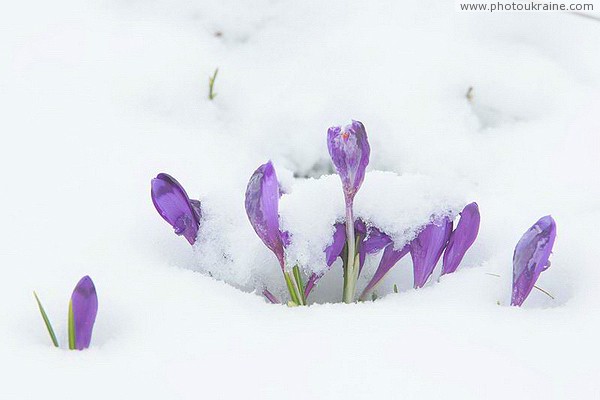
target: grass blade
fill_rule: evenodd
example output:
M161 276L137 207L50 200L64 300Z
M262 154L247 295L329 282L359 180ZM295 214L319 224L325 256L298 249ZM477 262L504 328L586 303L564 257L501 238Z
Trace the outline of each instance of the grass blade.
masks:
M34 291L33 293L37 303L40 312L52 341L55 347L59 347L59 344L56 337L55 333L48 317L38 297L36 292Z

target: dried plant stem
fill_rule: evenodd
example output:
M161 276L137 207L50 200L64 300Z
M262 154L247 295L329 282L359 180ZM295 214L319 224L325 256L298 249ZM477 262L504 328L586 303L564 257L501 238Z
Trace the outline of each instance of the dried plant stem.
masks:
M550 297L550 298L554 300L555 298L555 297L545 290L541 288L536 285L533 286L533 287L538 290ZM487 273L486 271L486 274L492 276L497 277L501 277L500 275L492 273Z

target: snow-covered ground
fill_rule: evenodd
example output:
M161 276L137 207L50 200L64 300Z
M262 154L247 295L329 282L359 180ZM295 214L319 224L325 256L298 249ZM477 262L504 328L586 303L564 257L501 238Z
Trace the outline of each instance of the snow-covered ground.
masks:
M131 399L499 398L526 399L599 398L600 269L598 263L600 204L600 22L570 14L459 14L451 2L428 0L361 2L357 1L215 0L96 1L58 0L14 2L3 6L0 15L0 164L3 170L0 302L0 398ZM295 255L310 265L328 239L330 223L342 215L342 195L337 176L321 176L331 172L325 139L327 127L348 122L352 117L365 123L372 148L369 172L357 199L357 213L398 232L438 208L458 209L467 202L478 201L482 217L480 236L455 274L432 280L424 289L413 290L408 256L384 279L378 301L351 305L323 304L294 308L270 305L251 290L266 283L276 292L284 289L275 257L263 246L245 217L243 196L248 179L258 165L272 158L287 195L281 199L282 225L296 235ZM557 220L558 233L551 266L537 282L556 299L534 290L522 308L509 307L513 248L520 237L538 218L549 213ZM67 305L74 284L87 273L97 286L100 306L91 349L79 353L52 347L30 292L37 290L64 347ZM156 213L149 196L149 180L159 172L172 173L203 206L204 219L195 253ZM315 302L339 301L341 269L336 265L314 292ZM215 101L207 100L208 78L218 66ZM401 293L387 294L395 282ZM230 285L197 271L209 272Z

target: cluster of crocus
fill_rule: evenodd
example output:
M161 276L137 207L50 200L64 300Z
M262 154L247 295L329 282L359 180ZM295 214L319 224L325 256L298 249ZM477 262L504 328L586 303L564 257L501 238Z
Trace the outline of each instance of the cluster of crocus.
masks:
M73 291L69 304L68 315L68 341L69 349L74 350L82 350L88 348L91 342L93 328L98 310L98 301L95 287L93 282L89 276L84 276L77 284ZM38 307L55 348L60 346L49 319L35 291L34 294Z
M511 301L511 305L517 306L521 306L532 290L540 274L550 266L549 258L556 238L556 224L553 218L549 215L541 218L524 234L517 244L513 256L513 280Z
M328 131L328 149L334 165L341 179L346 208L345 236L343 238L337 227L332 246L325 251L331 251L341 245L335 241L345 241L346 256L343 260L344 270L344 286L343 301L347 303L354 301L357 279L362 269L365 255L385 249L378 269L360 297L364 299L366 295L403 256L410 252L414 268L414 288L423 286L431 275L445 248L443 274L454 272L468 249L474 241L478 232L480 218L477 203L471 203L463 210L461 219L456 230L452 230L452 221L446 217L428 224L413 241L399 249L395 249L392 240L384 233L375 228L368 232L364 231L357 234L357 224L353 217L353 200L364 179L365 171L369 161L370 149L364 125L356 120L349 125L332 127Z
M363 291L361 298L364 299L399 260L410 252L413 264L413 276L414 288L419 288L424 286L432 274L443 253L442 268L442 275L455 272L467 251L475 241L479 230L480 220L478 205L473 202L463 208L457 228L453 230L453 221L448 217L437 219L426 225L414 239L397 250L394 243L390 243L385 249L382 257L374 275Z
M279 263L290 297L289 305L306 305L308 297L321 277L334 263L338 257L342 259L344 280L342 300L347 303L355 302L357 281L362 271L367 255L383 251L379 264L373 276L360 295L360 300L365 300L387 273L406 255L410 253L413 266L413 285L415 289L423 287L431 277L438 262L442 259L442 275L454 273L468 250L477 238L480 224L480 215L477 203L473 202L465 206L455 229L453 220L449 216L435 217L422 227L414 239L399 246L383 231L354 217L353 202L363 182L370 155L370 148L364 124L353 120L350 125L330 127L327 134L327 145L334 166L341 180L345 204L345 221L335 223L332 243L325 248L326 267L322 273L309 276L305 286L300 267L296 264L291 268L286 263L286 249L290 243L290 235L279 227L279 201L281 193L275 169L270 161L258 167L249 180L245 195L245 208L249 221L262 242L272 251ZM533 288L540 273L549 266L548 260L556 234L556 224L550 216L545 216L527 231L516 247L513 259L513 288L511 305L520 306ZM170 175L162 173L152 180L151 189L152 200L158 212L174 228L176 235L183 235L193 246L199 229L201 216L200 201L190 199L183 187ZM265 288L262 293L271 303L279 303L278 299Z

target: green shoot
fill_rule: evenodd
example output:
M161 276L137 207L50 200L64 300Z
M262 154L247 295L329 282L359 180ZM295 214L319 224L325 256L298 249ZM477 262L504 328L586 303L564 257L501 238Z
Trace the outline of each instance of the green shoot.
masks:
M217 75L218 71L218 67L214 72L214 74L210 77L209 78L209 92L208 97L211 101L216 97L217 93L214 92L214 85Z
M72 306L72 302L70 299L69 303L68 318L68 335L69 349L71 350L75 350L76 346L75 333L75 327L73 310Z
M302 303L302 305L306 305L306 298L304 294L304 286L300 271L300 270L297 264L293 268L293 273L299 293L299 297Z
M301 305L301 301L298 296L296 290L295 286L289 273L288 272L284 272L284 276L286 283L287 287L291 297L291 301L297 305Z
M55 333L47 315L38 297L36 292L34 291L33 293L37 303L40 312L44 321L45 325L47 329L54 346L59 348L59 344L56 337Z

